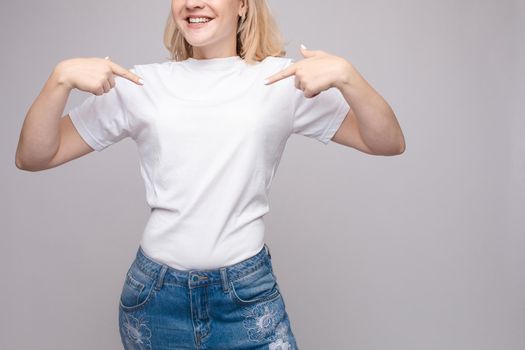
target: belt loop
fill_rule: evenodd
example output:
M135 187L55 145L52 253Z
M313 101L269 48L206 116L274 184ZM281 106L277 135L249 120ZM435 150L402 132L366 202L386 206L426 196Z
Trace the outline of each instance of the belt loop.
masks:
M166 265L162 265L162 267L159 273L155 287L156 290L159 290L162 286L165 274L168 268L168 266Z
M271 256L269 248L265 242L264 245L264 246L269 257L270 259L271 257Z
M225 293L229 291L229 283L226 267L222 267L220 268L221 278L222 282L223 290Z

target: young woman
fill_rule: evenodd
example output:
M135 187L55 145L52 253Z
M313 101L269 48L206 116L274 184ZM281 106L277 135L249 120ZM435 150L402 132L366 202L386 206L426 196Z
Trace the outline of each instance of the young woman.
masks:
M291 133L301 134L326 144L331 140L370 154L393 155L402 153L405 147L403 135L391 108L346 59L320 51L301 50L304 59L297 61L284 56L283 42L265 0L173 0L164 38L172 59L161 63L137 65L128 70L106 58L78 58L62 61L56 67L26 116L17 149L17 168L34 171L52 168L93 151L99 151L129 136L137 145L151 214L135 257L124 279L119 308L120 335L125 349L298 349L272 266L269 248L264 242L264 215L269 211L267 195L286 143ZM93 94L60 119L70 92L75 88Z

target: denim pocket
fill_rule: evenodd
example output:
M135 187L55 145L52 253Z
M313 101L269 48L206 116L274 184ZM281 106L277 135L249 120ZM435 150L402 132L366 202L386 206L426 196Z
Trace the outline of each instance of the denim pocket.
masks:
M244 305L255 304L253 303L268 301L278 298L280 295L279 287L275 277L271 269L268 265L263 265L262 267L251 273L238 279L230 281L230 295L233 301L239 304Z
M154 288L155 280L151 277L145 274L133 263L126 275L121 294L119 303L121 308L126 311L134 311L146 305L151 299L155 292Z

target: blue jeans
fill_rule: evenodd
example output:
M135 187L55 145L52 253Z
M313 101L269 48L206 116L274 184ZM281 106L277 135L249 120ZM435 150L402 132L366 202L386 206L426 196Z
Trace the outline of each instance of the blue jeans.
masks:
M140 246L126 275L119 303L119 329L122 342L125 350L138 349L163 350L188 349L231 350L240 349L298 350L296 342L272 266L269 247L265 244L263 249L254 256L233 265L210 270L199 270L181 271L159 262L146 255Z

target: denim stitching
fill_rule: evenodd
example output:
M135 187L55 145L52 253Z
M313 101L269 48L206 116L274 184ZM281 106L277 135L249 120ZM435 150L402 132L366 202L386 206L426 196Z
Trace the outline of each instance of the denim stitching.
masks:
M245 269L239 274L234 278L229 278L230 282L234 281L243 280L242 279L250 276L254 273L256 272L266 264L266 262L262 261L261 261L250 267Z

